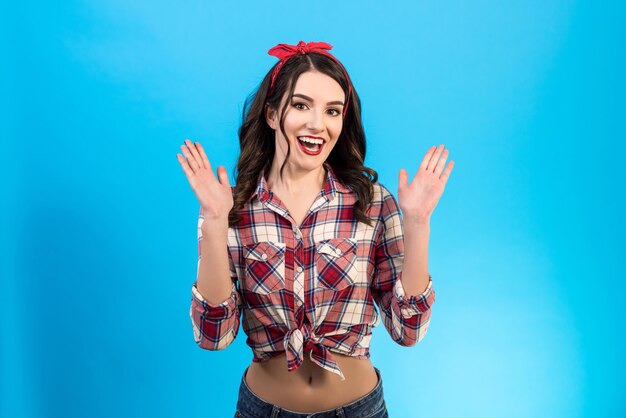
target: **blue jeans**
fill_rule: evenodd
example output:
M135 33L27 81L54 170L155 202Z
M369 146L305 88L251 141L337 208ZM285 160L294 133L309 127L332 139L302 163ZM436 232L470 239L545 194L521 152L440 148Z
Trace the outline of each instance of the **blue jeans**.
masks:
M236 408L235 418L350 418L389 418L384 399L382 380L380 370L375 367L374 368L378 376L378 382L374 389L362 397L345 405L329 410L322 411L314 413L305 413L292 411L264 401L251 391L245 380L248 368L244 372L241 382L239 391L238 400Z

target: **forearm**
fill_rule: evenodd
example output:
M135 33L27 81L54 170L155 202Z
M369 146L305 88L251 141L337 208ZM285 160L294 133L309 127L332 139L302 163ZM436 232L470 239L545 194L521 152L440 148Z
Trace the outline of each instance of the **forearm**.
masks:
M197 280L197 287L198 291L207 302L214 304L219 304L225 300L230 296L232 289L232 282L230 278L230 273L227 242L228 236L228 226L210 224L205 220L201 227L202 237L200 254L201 254Z
M418 221L407 218L403 219L404 245L404 261L401 281L406 294L417 295L423 293L426 289L429 281L428 258L428 247L430 231L430 220Z

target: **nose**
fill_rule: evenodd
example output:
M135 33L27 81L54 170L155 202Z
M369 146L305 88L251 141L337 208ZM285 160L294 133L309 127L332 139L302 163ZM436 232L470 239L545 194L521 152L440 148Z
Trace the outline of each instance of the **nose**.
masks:
M310 117L307 122L307 129L317 132L323 130L323 116L320 112L316 111L309 112Z

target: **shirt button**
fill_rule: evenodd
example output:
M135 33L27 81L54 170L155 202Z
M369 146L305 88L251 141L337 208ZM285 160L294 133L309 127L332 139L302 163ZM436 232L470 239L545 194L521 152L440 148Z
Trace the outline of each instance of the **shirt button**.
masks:
M303 272L301 271L303 270L301 266L297 266L296 271L299 273Z
M267 254L263 253L261 257L263 260L267 260L268 257Z
M342 251L341 250L337 250L335 251L336 255L340 256L342 255Z

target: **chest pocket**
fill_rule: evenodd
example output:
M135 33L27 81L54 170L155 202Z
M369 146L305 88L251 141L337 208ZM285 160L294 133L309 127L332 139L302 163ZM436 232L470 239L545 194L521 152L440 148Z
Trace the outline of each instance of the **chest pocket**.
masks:
M286 244L282 242L263 241L245 246L244 258L246 267L246 274L244 280L245 289L259 294L268 294L285 288L285 252Z
M315 264L318 283L320 287L336 290L341 290L349 286L354 285L357 279L358 270L357 259L357 241L353 238L333 238L318 242L316 245Z

